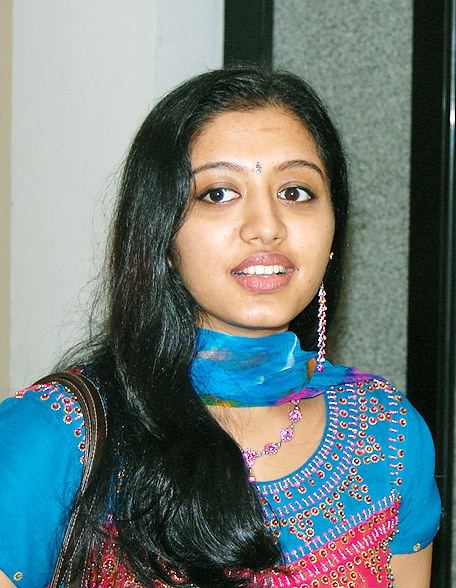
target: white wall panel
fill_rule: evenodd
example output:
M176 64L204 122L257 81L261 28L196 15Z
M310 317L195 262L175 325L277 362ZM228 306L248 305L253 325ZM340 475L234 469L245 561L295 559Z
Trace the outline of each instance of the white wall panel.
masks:
M50 368L65 349L82 335L93 285L103 252L103 243L111 210L117 172L135 130L157 97L185 77L222 64L223 1L198 0L193 2L152 0L40 1L17 0L13 5L12 153L11 361L11 389L20 387ZM186 15L184 5L191 8L191 20Z

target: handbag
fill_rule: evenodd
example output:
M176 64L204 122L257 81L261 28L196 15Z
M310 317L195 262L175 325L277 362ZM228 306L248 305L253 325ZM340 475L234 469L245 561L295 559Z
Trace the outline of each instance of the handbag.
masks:
M34 385L45 384L61 384L71 392L81 408L85 426L86 436L85 458L79 492L82 496L86 491L89 483L100 461L102 454L103 445L107 435L107 424L104 404L99 390L95 384L85 375L66 372L57 372L44 377L37 381ZM69 587L73 574L73 568L77 554L84 524L84 520L80 509L76 506L70 516L49 588ZM81 586L82 579L76 583L72 582L71 586Z

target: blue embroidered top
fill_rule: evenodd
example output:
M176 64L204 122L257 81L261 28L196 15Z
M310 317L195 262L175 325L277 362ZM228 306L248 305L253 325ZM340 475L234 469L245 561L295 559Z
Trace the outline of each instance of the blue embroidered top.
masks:
M404 396L382 379L325 362L325 371L304 375L304 387L324 394L327 418L326 427L319 446L313 456L296 471L278 480L256 483L264 511L265 523L279 539L287 565L299 567L299 581L294 586L310 586L310 578L323 578L332 565L339 581L345 573L357 574L361 568L367 586L374 585L373 561L377 558L375 577L386 580L381 585L387 586L389 554L411 553L427 546L437 533L440 516L440 501L434 478L434 452L432 440L426 424ZM79 407L61 385L40 385L20 392L0 405L0 568L18 587L43 588L51 578L66 521L81 475L85 432ZM276 586L286 586L277 575Z
M79 406L73 401L70 392L60 386L36 386L20 392L13 398L5 400L0 406L0 569L19 586L43 588L51 578L65 527L65 520L80 482L84 452L85 432Z

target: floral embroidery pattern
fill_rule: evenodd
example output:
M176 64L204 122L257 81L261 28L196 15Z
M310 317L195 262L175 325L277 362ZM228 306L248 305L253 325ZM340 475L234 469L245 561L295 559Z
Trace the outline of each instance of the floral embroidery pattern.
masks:
M397 528L399 501L396 501L392 506L379 512L335 540L330 541L326 544L293 564L288 565L284 570L273 571L255 578L259 585L282 587L309 588L329 587L336 588L343 586L350 588L371 588L375 587L389 588L393 586L393 579L390 568L391 556L388 543Z

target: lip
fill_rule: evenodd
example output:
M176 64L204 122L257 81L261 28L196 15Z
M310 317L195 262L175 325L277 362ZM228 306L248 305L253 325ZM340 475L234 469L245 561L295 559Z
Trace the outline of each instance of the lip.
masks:
M284 266L288 270L293 270L294 266L288 257L283 254L274 252L269 253L265 252L261 253L258 253L249 257L245 259L237 266L231 270L232 273L239 272L252 265L280 265Z
M232 275L238 284L250 291L262 294L273 293L285 287L289 282L294 271L295 267L288 257L283 254L274 252L268 253L264 252L253 255L245 259L231 271ZM275 265L280 265L285 267L287 271L285 274L259 275L240 275L235 272L239 272L252 265L262 265L266 266Z

